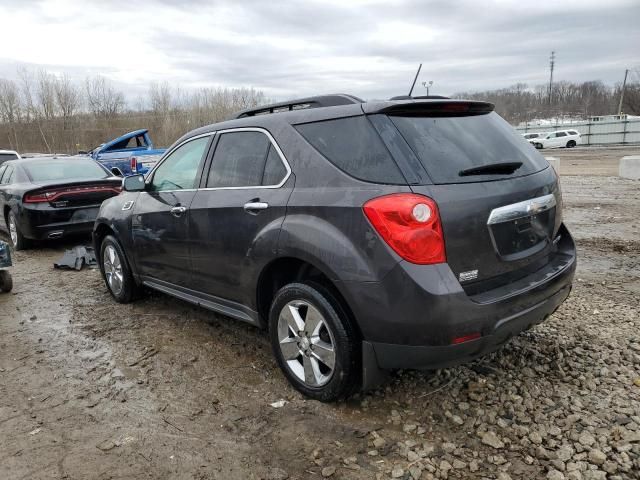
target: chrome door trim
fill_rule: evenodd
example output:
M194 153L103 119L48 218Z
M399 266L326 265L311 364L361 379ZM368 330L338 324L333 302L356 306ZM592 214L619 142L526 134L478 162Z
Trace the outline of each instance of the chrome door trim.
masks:
M487 225L491 225L506 222L520 218L532 216L551 209L556 206L557 202L554 194L550 194L516 203L496 208L492 210L487 221Z
M202 191L229 190L241 190L264 189L276 189L282 187L287 181L291 175L292 171L289 163L281 149L274 138L269 131L261 127L238 127L229 129L217 130L216 135L227 133L250 131L260 132L266 135L271 143L275 148L286 170L286 174L278 184L265 186L260 185L256 186L224 187L207 187L198 189ZM212 160L210 168L213 168L213 156Z

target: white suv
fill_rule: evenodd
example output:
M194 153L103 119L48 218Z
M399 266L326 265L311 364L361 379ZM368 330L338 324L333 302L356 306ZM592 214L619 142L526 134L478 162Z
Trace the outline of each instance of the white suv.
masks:
M536 139L546 137L547 133L545 132L531 132L533 133L528 133L522 134L525 139L531 142Z
M547 148L560 148L562 147L571 148L581 143L581 136L576 130L560 130L547 134L545 137L528 140L538 149Z

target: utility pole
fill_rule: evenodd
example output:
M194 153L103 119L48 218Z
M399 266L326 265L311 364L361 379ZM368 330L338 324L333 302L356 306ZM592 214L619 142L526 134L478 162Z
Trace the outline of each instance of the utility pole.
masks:
M429 90L431 86L432 86L434 82L431 80L427 82L422 82L423 88L424 86L427 90L427 96L429 96Z
M553 75L555 63L555 51L551 51L550 62L550 71L549 92L549 105L553 104L552 103L552 95Z
M630 69L626 69L625 72L624 80L622 86L619 103L618 114L619 115L623 114L622 113L622 108L625 90L627 78Z

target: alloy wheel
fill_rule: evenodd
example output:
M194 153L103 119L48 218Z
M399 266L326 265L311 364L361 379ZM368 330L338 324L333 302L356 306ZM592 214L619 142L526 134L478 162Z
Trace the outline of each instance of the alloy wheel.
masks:
M122 262L115 248L111 245L107 245L104 251L103 258L103 265L106 278L110 289L114 295L120 294L122 290L124 277L122 267Z
M328 323L318 309L306 301L291 301L284 306L278 318L278 334L279 346L283 357L288 367L297 378L309 386L314 387L320 387L329 382L334 372L336 359L335 342Z

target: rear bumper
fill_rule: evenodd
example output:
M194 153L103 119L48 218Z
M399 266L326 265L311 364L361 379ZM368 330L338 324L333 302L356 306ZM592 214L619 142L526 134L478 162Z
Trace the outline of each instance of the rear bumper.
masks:
M495 351L513 337L537 324L542 322L558 308L570 294L571 284L564 287L549 298L535 306L508 318L501 319L495 323L491 332L477 339L456 345L430 346L416 346L392 344L376 342L370 342L378 367L383 369L422 368L432 369L449 367L466 362Z
M25 237L34 240L43 240L73 235L87 234L91 233L93 226L99 210L99 206L89 206L78 208L54 208L49 206L39 205L36 208L24 206L23 207L17 219L19 229Z
M542 321L557 309L569 295L577 263L574 243L568 231L562 227L563 236L551 260L539 270L514 282L474 295L467 294L447 264L422 266L401 262L380 282L358 283L343 283L338 286L351 307L360 328L365 344L362 352L370 352L370 359L364 359L365 363L373 361L382 369L407 368L438 368L466 361L494 350L513 336ZM455 339L470 335L480 335L477 339L455 344Z

